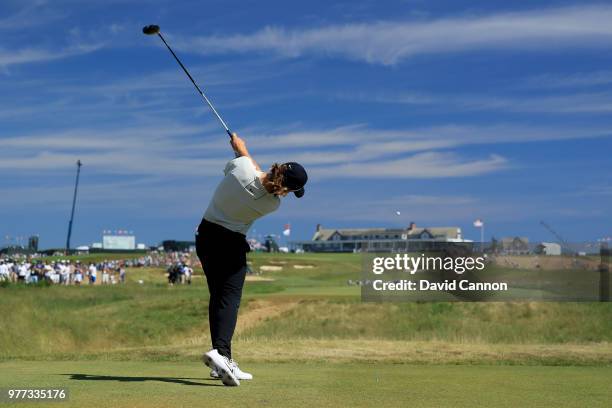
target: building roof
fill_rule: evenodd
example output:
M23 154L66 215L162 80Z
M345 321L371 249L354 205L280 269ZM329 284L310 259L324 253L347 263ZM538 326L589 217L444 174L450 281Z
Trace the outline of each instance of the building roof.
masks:
M545 242L541 242L540 245L544 247L550 247L561 248L561 245L558 243Z
M529 239L526 237L504 237L500 239L499 242L503 244L510 244L514 242L518 242L525 243L525 244L529 242Z
M328 241L336 232L346 239L357 239L356 237L367 235L400 235L404 234L408 235L408 238L418 238L425 230L434 237L439 237L456 239L460 237L460 228L456 227L428 227L426 228L414 228L410 229L406 228L362 228L340 229L335 229L321 228L316 231L312 239L314 241Z

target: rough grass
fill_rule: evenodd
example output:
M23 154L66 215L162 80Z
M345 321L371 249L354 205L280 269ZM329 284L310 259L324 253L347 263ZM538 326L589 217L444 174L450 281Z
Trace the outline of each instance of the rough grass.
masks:
M419 303L390 304L360 303L358 288L345 285L347 279L359 279L360 257L350 254L329 254L279 255L255 254L250 257L254 271L262 265L279 265L281 270L263 273L270 281L248 282L245 288L235 346L249 361L302 361L326 359L343 362L358 361L381 361L423 363L549 364L558 365L612 364L612 305L608 303ZM163 269L144 268L128 270L128 284L115 286L51 287L8 286L0 291L0 359L132 359L193 361L208 347L207 308L208 293L202 277L195 278L194 285L167 287ZM295 269L292 265L313 265L312 269Z
M418 341L433 340L466 343L565 343L612 342L612 309L609 304L589 303L500 303L422 303L386 304L364 303L353 300L302 300L297 307L293 308L282 316L271 320L250 330L247 334L253 337L276 338L338 338L342 339L369 338Z

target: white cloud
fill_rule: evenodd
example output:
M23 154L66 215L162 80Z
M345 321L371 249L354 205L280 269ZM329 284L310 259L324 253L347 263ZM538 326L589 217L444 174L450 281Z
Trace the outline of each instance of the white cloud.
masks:
M320 177L349 178L418 178L423 179L449 177L465 177L486 174L506 168L508 164L506 159L498 155L491 155L487 158L481 159L465 159L453 153L426 152L399 159L378 160L374 162L352 162L330 166L314 168L313 174Z
M357 93L344 92L334 95L337 99L369 103L396 104L425 107L424 109L437 109L441 107L450 108L460 111L494 111L503 112L565 114L598 113L608 113L612 111L612 94L608 92L559 94L549 95L487 96L464 94L428 94L407 92L365 93Z
M12 65L31 63L38 62L43 62L62 59L73 56L85 54L93 52L103 47L103 43L96 43L92 44L79 44L58 50L53 49L35 48L27 48L15 50L0 49L0 67L5 68Z
M192 136L203 133L201 128L162 122L145 126L116 129L83 129L47 134L22 135L0 139L0 150L11 153L0 158L0 168L5 172L22 175L43 172L47 175L73 168L78 157L93 173L116 176L193 178L220 175L225 162L232 158L226 140L215 137L215 142L201 142ZM507 160L495 154L482 158L467 158L451 152L437 152L437 148L454 145L453 141L437 140L412 140L404 138L401 131L376 134L376 130L352 126L331 130L336 137L332 138L334 152L330 150L328 133L310 132L309 144L277 144L271 153L257 154L258 148L267 145L266 138L248 138L257 161L264 167L276 161L298 160L308 167L312 181L321 178L427 178L475 176L497 171L508 166ZM295 135L287 135L289 141L297 139ZM214 144L219 149L210 149L207 145Z
M513 167L506 158L496 153L494 148L483 154L460 153L457 149L472 145L490 145L604 137L612 136L612 129L604 127L566 127L506 125L486 126L465 126L453 125L408 129L376 129L357 124L324 130L306 130L280 131L270 134L247 130L244 134L253 155L263 167L279 161L298 161L306 166L314 181L320 178L428 178L477 176ZM5 136L0 141L0 150L11 154L0 158L0 169L21 173L64 171L73 167L75 160L79 158L96 171L103 174L196 177L206 175L219 175L225 161L230 159L231 155L226 138L222 137L215 124L208 126L190 126L168 121L159 120L132 124L128 127L116 128L83 128L66 131Z
M384 156L453 148L472 145L487 145L611 137L612 127L604 126L552 126L509 124L487 125L456 125L452 124L427 127L400 129L375 129L363 124L355 124L324 130L296 130L278 131L272 134L259 132L256 128L250 131L245 130L244 134L254 151L265 150L262 154L271 158L283 151L293 152L293 156L314 163L325 163L343 160L347 161L372 159ZM225 149L227 144L219 140L212 140L203 144L208 149Z
M30 41L21 39L19 46L15 45L11 46L12 42L7 34L0 51L0 69L6 71L8 67L15 65L51 61L94 52L108 45L109 37L118 35L122 30L120 24L113 23L102 28L90 29L83 32L79 27L68 28L66 24L54 26L48 26L55 20L67 18L65 11L59 12L50 4L45 1L37 0L31 3L26 3L16 12L0 20L0 31L7 30L9 34L19 33L20 38L28 33L27 29L35 26L37 30L29 30L34 33L39 32ZM49 38L54 34L53 43L57 46L49 46ZM22 47L25 42L28 46ZM100 41L100 37L106 40Z
M170 123L152 124L141 126L116 129L81 129L52 133L14 136L0 139L0 151L11 153L0 156L0 169L15 172L19 174L43 171L47 174L72 168L77 158L82 160L85 165L99 174L163 176L191 176L219 174L226 160L222 154L216 157L194 156L198 142L189 142L186 138L202 131L202 127L183 126ZM228 152L226 158L232 157Z
M504 49L550 51L571 48L606 48L612 38L612 7L605 5L593 5L485 15L472 15L439 19L406 21L385 21L369 23L357 23L313 28L289 29L278 27L266 27L251 34L220 35L191 38L177 38L174 42L181 50L205 54L259 52L272 53L287 57L296 57L308 54L338 56L379 64L392 65L411 57L424 54Z
M98 72L86 77L58 77L54 76L28 77L20 80L14 77L4 83L6 94L0 94L0 118L11 122L28 121L32 117L56 119L68 116L80 118L75 126L101 121L105 122L111 116L117 121L132 122L135 118L147 121L152 117L176 117L176 113L186 114L192 117L206 117L206 122L217 126L207 106L199 101L199 97L186 77L168 56L166 70L119 77ZM299 64L271 71L269 61L254 59L239 64L221 63L190 66L190 72L197 78L202 78L203 86L220 111L248 104L259 104L286 98L287 94L266 95L258 98L240 97L238 102L225 102L238 99L237 93L244 94L251 90L250 83L300 69ZM61 57L48 50L38 52L39 61L49 58ZM2 53L0 47L0 67Z
M62 18L66 16L63 12L59 12L48 7L46 7L47 3L45 0L36 0L29 3L25 1L21 1L22 8L19 9L12 14L6 16L0 19L0 31L15 30L22 30L26 28L43 25Z
M582 72L567 74L552 74L552 73L540 75L529 78L525 81L525 86L532 88L553 88L551 89L564 88L593 87L604 85L612 84L612 71L595 71L593 72Z

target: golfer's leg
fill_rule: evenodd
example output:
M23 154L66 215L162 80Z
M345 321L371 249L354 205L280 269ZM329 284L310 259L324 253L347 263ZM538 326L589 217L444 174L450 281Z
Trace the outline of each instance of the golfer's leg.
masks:
M214 339L218 337L217 329L218 325L217 306L222 287L219 281L224 269L219 268L220 264L216 262L211 250L207 252L205 242L202 235L196 235L196 251L206 277L207 284L209 291L209 303L208 307L209 315L209 326L211 337L212 348L215 349L215 343Z
M211 336L212 349L217 349L220 354L225 356L231 359L231 339L236 322L237 309L236 304L240 302L240 298L236 302L234 293L236 289L233 283L236 276L224 263L215 261L216 257L211 255L204 258L204 266L210 295L209 304L209 325Z
M218 337L218 306L221 289L218 281L217 283L216 275L213 275L213 273L207 273L206 276L210 295L209 300L209 305L208 309L209 313L209 326L211 337L212 349L216 348L214 339ZM208 265L209 272L212 268Z
M232 359L231 350L231 342L236 325L238 312L246 273L246 266L241 266L232 271L227 271L228 275L222 284L220 282L220 289L221 295L216 301L214 306L216 310L214 311L215 315L214 324L213 347L217 349L220 354ZM212 328L213 322L211 319L211 336L212 334Z

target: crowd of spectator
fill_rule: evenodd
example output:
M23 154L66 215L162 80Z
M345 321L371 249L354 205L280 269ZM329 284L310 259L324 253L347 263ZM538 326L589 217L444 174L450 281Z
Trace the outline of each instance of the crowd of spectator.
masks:
M168 278L168 282L170 285L181 284L191 284L192 280L193 273L193 269L188 265L180 262L175 264L170 265L167 269Z
M18 255L0 259L0 282L9 282L30 284L45 281L51 284L71 285L94 284L110 284L125 283L127 268L152 267L159 267L166 268L168 281L171 285L178 284L191 284L194 266L199 266L199 261L194 253L154 251L140 257L118 260L106 260L99 262L84 262L66 259L47 261L41 256L35 257Z
M0 281L10 282L31 283L37 283L43 281L54 284L68 285L95 284L101 278L100 284L110 284L125 283L126 277L126 266L124 261L106 261L95 263L90 263L84 264L79 261L59 260L53 262L6 259L0 259Z

